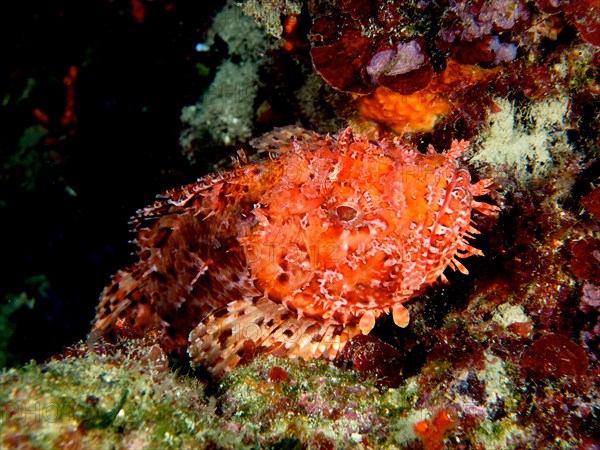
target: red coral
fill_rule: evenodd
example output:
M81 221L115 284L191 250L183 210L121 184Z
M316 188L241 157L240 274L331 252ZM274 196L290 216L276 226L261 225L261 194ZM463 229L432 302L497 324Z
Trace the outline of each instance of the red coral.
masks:
M514 333L524 338L527 338L531 332L534 324L530 321L525 322L517 322L510 324L507 328Z
M462 64L469 65L483 63L492 63L494 60L492 52L490 48L490 43L491 39L489 36L471 41L463 41L459 42L453 47L452 54L453 59Z
M600 188L596 188L580 200L580 204L594 216L598 220L600 220Z
M539 10L547 14L558 14L565 11L566 18L571 24L575 26L583 39L588 42L596 46L600 46L600 0L571 0L567 1L557 0L538 0L535 5Z
M486 88L498 75L498 69L484 69L477 66L462 65L448 59L446 69L436 75L426 88L409 95L402 95L395 91L381 87L377 88L373 94L361 98L359 106L359 121L366 121L361 126L368 127L375 123L398 134L409 132L430 132L442 118L446 115L449 129L456 129L464 122L472 120L465 128L471 130L470 135L474 135L479 126L478 120L482 120L487 112L486 105L489 103L484 93ZM405 76L420 72L421 69L405 74ZM415 88L416 84L408 87Z
M146 16L146 8L144 3L140 0L130 0L131 8L131 14L135 21L139 23L144 23Z
M378 80L379 84L392 90L400 94L407 95L414 93L426 88L433 79L434 73L432 66L428 63L426 63L418 69L409 72L405 74L392 76L386 75L382 75Z
M581 376L585 374L588 368L588 359L584 350L578 345L562 334L551 333L543 336L538 339L525 351L521 360L521 367L525 375L535 379L545 379L550 377L573 376Z
M282 368L279 366L275 366L270 369L269 374L269 379L274 382L286 382L289 380L289 376L287 372Z
M571 0L565 4L565 10L567 11L570 21L577 29L582 37L588 42L596 46L600 46L600 0Z
M358 1L344 0L338 2L339 10L326 16L319 17L314 21L311 33L311 56L315 69L329 84L340 91L362 95L372 92L378 84L402 94L411 94L425 88L433 78L434 72L425 50L425 41L421 39L413 40L407 43L402 43L403 39L393 35L393 29L388 22L393 19L394 13L390 11L390 17L372 17L372 7ZM390 73L383 72L374 76L368 75L369 67L373 68L373 59L382 53L394 52L389 49L392 42L398 43L398 53L388 60ZM387 24L382 26L383 31L374 36L366 37L363 32L364 26L370 23L368 19ZM410 49L416 49L416 54ZM387 67L378 67L382 70ZM418 42L415 46L410 44Z
M311 51L311 55L315 68L326 81L335 88L341 91L359 94L367 94L374 89L366 72L366 67L371 57L370 48L372 44L369 39L361 35L359 30L347 27L339 29L336 23L328 19L318 19L313 25L313 45ZM320 45L318 41L322 42L326 45ZM338 38L333 40L333 35Z
M577 241L571 243L571 252L572 256L571 261L571 268L575 275L582 279L600 282L600 240L596 239L590 237Z
M401 380L401 365L402 357L400 353L396 348L389 344L385 343L374 337L369 335L357 335L346 346L336 361L337 365L357 370L363 377L370 376L375 377L379 385L394 388L399 387Z
M76 66L70 66L68 74L63 78L63 82L67 89L65 109L63 116L61 119L61 125L64 127L68 127L76 124L78 119L75 109L75 84L78 74L78 70Z
M367 16L367 17L372 15L374 11L374 5L370 2L366 2L363 0L339 0L335 3L337 3L341 10L349 14L352 18L357 19Z
M440 409L431 420L425 420L418 422L414 425L415 434L422 439L424 448L427 450L439 450L446 448L443 441L444 435L447 431L452 430L457 425L452 411L445 409Z

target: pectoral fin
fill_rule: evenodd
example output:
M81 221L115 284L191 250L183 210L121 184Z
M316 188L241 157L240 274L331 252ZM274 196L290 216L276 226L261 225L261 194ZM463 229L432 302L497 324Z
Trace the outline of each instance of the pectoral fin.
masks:
M281 305L265 298L258 299L254 298L234 301L212 313L191 332L188 352L193 366L206 366L212 374L218 376L257 353L308 359L319 357L334 359L343 348L348 340L361 332L357 326L347 326L329 323L320 323L313 319L299 317L293 312Z

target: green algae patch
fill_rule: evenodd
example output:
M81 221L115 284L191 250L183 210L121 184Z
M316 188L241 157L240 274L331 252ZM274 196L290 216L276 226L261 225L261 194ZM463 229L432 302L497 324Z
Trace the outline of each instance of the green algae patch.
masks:
M90 448L99 449L154 448L214 448L237 449L268 448L370 448L374 445L393 445L393 436L388 432L397 428L396 421L414 406L418 390L407 387L379 390L371 380L364 380L356 373L339 369L325 361L298 361L272 357L259 357L249 364L232 370L216 385L208 386L192 376L174 373L168 366L155 363L160 359L158 347L151 342L131 339L112 346L102 342L96 349L103 354L92 353L83 343L67 352L68 356L42 364L30 363L19 369L14 368L0 373L0 448ZM215 392L214 396L206 395L207 390Z
M526 428L519 418L520 391L511 380L518 375L505 360L487 353L484 365L478 370L454 367L442 359L433 359L423 368L424 374L407 378L395 389L378 387L375 380L363 379L361 374L338 368L323 359L308 361L262 356L229 372L220 380L202 380L173 370L159 346L150 339L123 340L114 345L96 341L93 352L84 343L72 348L58 359L42 364L32 363L0 372L0 449L35 448L151 449L208 448L226 449L287 448L410 448L420 445L415 430L416 424L433 424L441 410L451 415L456 426L437 435L436 445L464 442L502 446L527 440Z
M240 436L227 429L227 424L220 424L214 412L214 399L205 399L203 386L198 381L168 372L158 374L153 372L144 359L136 359L122 352L109 355L99 355L89 352L84 356L68 357L42 365L31 363L20 369L11 369L0 374L1 448L92 448L96 449L143 448L184 448L201 447L217 441L228 448L243 447Z

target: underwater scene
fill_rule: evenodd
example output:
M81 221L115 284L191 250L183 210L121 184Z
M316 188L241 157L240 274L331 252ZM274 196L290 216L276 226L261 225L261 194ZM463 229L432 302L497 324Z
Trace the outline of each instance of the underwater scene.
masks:
M600 449L600 1L596 0L56 0L27 0L5 4L0 15L0 210L4 260L0 290L0 449L465 449Z

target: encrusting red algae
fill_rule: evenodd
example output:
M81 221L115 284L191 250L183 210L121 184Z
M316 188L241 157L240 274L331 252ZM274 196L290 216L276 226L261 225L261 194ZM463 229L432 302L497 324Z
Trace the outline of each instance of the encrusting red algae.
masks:
M260 145L272 151L267 159L203 177L195 183L163 193L155 203L139 211L133 221L139 260L133 266L118 272L103 293L93 325L93 335L112 335L124 326L137 336L156 329L161 346L168 352L188 350L194 366L204 365L217 375L234 366L243 358L256 353L305 358L324 357L333 360L352 336L369 333L380 315L391 312L396 325L404 328L409 322L409 310L403 305L440 277L448 266L468 273L458 259L483 253L467 242L476 232L471 219L473 209L487 215L495 214L500 208L474 199L488 191L490 179L471 184L470 173L456 159L469 147L466 141L454 142L448 152L436 153L431 146L426 154L392 140L369 140L347 128L337 136L322 136L304 131L294 133L281 129L258 140Z

